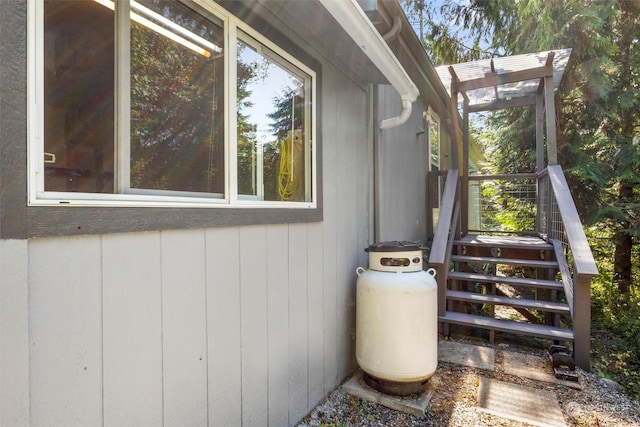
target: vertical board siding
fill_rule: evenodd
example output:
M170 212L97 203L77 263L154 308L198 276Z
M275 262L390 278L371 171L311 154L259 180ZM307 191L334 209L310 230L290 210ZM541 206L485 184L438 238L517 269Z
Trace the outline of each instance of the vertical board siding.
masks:
M102 395L101 286L100 267L101 261L100 238L91 236L82 238L34 240L29 246L29 295L31 356L30 361L31 389L31 425L36 426L93 426L102 424Z
M304 416L308 411L308 398L307 377L308 373L307 318L307 224L295 224L289 226L289 355L289 410L291 422L295 422Z
M324 320L323 269L322 257L323 239L323 231L321 223L314 223L307 226L308 237L307 242L307 313L308 321L307 325L308 337L308 402L307 411L311 410L324 396L323 360L324 348L324 335L323 324Z
M427 188L428 152L426 123L423 118L424 106L418 101L413 104L412 113L405 125L380 132L380 137L378 161L379 167L379 215L380 233L379 240L405 240L412 241L425 240L427 236ZM399 113L400 97L390 85L379 86L380 114L383 118L390 117Z
M339 219L337 229L337 280L338 366L338 376L341 380L350 373L355 366L353 362L355 353L355 271L361 259L358 254L364 250L367 244L366 233L368 224L367 205L367 138L365 126L357 127L351 125L352 121L367 124L366 107L366 94L362 91L354 91L347 79L338 79L336 83L336 91L338 95L338 103L337 114L339 118L337 143L339 148L337 163L337 214Z
M241 338L240 263L240 233L236 227L206 230L206 251L207 267L206 271L207 287L207 323L208 349L207 353L208 367L208 391L209 425L230 427L242 425L241 350Z
M368 92L328 65L323 69L323 222L235 227L201 230L152 232L83 237L66 237L29 240L20 258L30 265L24 267L23 288L9 289L4 281L7 264L3 263L2 298L15 290L17 326L22 325L23 348L9 355L10 366L28 367L30 383L25 380L14 400L29 405L30 414L19 406L8 415L5 397L0 405L0 419L31 417L31 425L177 426L184 425L240 426L293 426L355 368L355 268L366 263L364 250L368 243L370 159ZM32 348L26 349L26 315L19 312L28 308ZM8 316L2 312L0 327L4 330ZM5 351L3 342L2 374L5 379ZM20 342L20 332L10 342Z
M323 117L322 139L323 165L323 199L324 209L322 226L323 230L322 262L323 276L323 345L323 368L324 394L329 393L342 379L338 377L337 320L337 265L338 232L337 193L338 183L337 179L338 139L337 125L338 121L337 109L338 105L337 94L335 90L335 83L339 76L334 67L326 66L323 70Z
M268 330L268 426L289 426L289 284L288 225L280 225L267 228L267 251L266 255L267 265L267 308L268 316L267 320Z
M103 236L102 276L103 280L103 339L104 425L108 427L137 426L157 426L162 424L163 405L162 330L161 240L160 233L147 233Z
M202 426L207 424L207 364L206 313L205 240L203 231L175 232L162 232L162 333L164 426Z
M28 289L28 246L26 240L0 240L0 426L26 426L30 424L29 413L29 300Z
M267 267L265 254L267 253L266 240L266 230L264 226L252 226L240 229L240 284L241 306L241 349L242 371L242 425L247 427L254 426L263 426L268 417L267 376L268 369L267 358L268 351L267 344Z

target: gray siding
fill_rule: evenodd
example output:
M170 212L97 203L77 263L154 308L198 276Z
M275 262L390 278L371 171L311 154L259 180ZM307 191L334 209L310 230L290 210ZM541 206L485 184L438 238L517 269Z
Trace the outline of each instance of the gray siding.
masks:
M0 305L2 390L0 410L2 425L118 426L171 425L293 425L354 369L355 267L366 264L364 249L368 243L370 148L368 93L329 65L324 66L323 98L329 103L323 109L325 219L319 223L241 226L190 230L41 238L26 240L0 240Z
M376 223L377 240L422 239L426 236L426 144L422 119L423 104L416 102L409 124L377 134L370 87L357 80L354 70L345 70L287 29L281 28L318 66L321 89L319 115L321 208L311 214L255 209L222 213L217 210L64 208L26 209L26 165L25 32L5 28L24 29L24 1L12 9L0 1L3 20L0 59L8 58L0 68L2 78L0 159L0 237L43 236L27 240L0 240L0 425L139 426L150 425L281 426L294 424L356 368L354 353L355 331L355 267L368 265L364 248L373 241ZM384 119L398 114L400 102L393 88L380 89L379 118ZM374 137L378 139L378 203L374 210ZM281 19L268 13L288 13L287 2L264 13L271 22ZM11 52L4 40L12 40ZM310 6L296 1L297 8Z
M403 126L381 131L377 145L378 152L377 159L377 241L398 240L418 241L427 239L427 173L428 163L426 126L423 117L424 107L419 100L414 103L410 118ZM378 118L384 119L400 114L401 99L392 87L381 85L378 89Z
M28 245L26 240L0 240L0 426L24 426L29 425L29 376L30 372L29 363L29 297L27 284L28 280Z

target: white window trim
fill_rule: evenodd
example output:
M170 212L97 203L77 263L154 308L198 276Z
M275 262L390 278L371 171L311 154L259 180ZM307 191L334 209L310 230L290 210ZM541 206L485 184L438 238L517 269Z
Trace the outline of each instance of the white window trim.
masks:
M316 117L317 79L315 72L217 4L204 0L191 1L222 20L225 33L225 79L224 84L225 110L224 114L225 126L224 144L225 186L226 198L217 192L211 194L149 190L145 191L129 191L129 143L130 139L129 106L129 55L121 53L127 50L117 48L115 105L116 165L116 194L44 191L44 127L44 33L44 0L28 1L28 101L28 144L27 148L28 180L28 206L93 206L118 207L251 208L267 208L316 209L318 204L317 162L316 133L317 121ZM242 31L311 77L311 86L306 88L305 100L312 103L305 123L310 135L306 136L309 147L305 155L305 162L311 165L311 173L306 182L305 192L311 196L311 202L271 201L239 198L237 192L237 144L231 142L237 140L236 113L236 103L229 100L236 100L236 43L238 31ZM116 19L116 44L129 43L128 18L130 2L124 1L126 7L115 8L120 11ZM120 84L119 79L124 79L125 84Z

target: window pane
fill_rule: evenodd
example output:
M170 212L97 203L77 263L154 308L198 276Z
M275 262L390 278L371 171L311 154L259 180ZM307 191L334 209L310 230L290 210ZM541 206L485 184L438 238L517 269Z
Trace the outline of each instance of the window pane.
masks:
M428 115L428 122L429 152L429 162L430 170L434 171L438 171L440 167L440 159L439 152L440 148L439 137L439 124L437 118L433 117L432 115Z
M224 193L224 124L223 72L224 62L222 51L224 33L221 26L208 20L175 1L147 0L138 3L131 1L131 162L130 188L216 193Z
M310 120L308 109L309 104L305 98L309 92L309 77L271 52L261 48L262 54L247 43L238 41L237 76L237 100L238 192L241 198L253 198L272 201L312 201L309 187L310 179L310 146L308 139Z
M44 1L44 149L45 191L113 192L114 160L114 18L113 11L93 1Z

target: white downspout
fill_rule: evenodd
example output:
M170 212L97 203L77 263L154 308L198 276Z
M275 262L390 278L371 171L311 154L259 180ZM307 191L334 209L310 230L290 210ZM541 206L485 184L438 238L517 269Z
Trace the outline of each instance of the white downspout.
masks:
M412 101L408 99L402 99L402 111L398 116L386 119L381 121L379 126L381 130L392 128L400 125L406 122L410 116L412 111Z
M412 109L412 104L418 97L419 91L383 38L378 32L355 0L319 0L329 12L338 22L399 93L402 101L402 112L397 116L380 121L380 129L387 129L398 126L406 122L410 116Z

